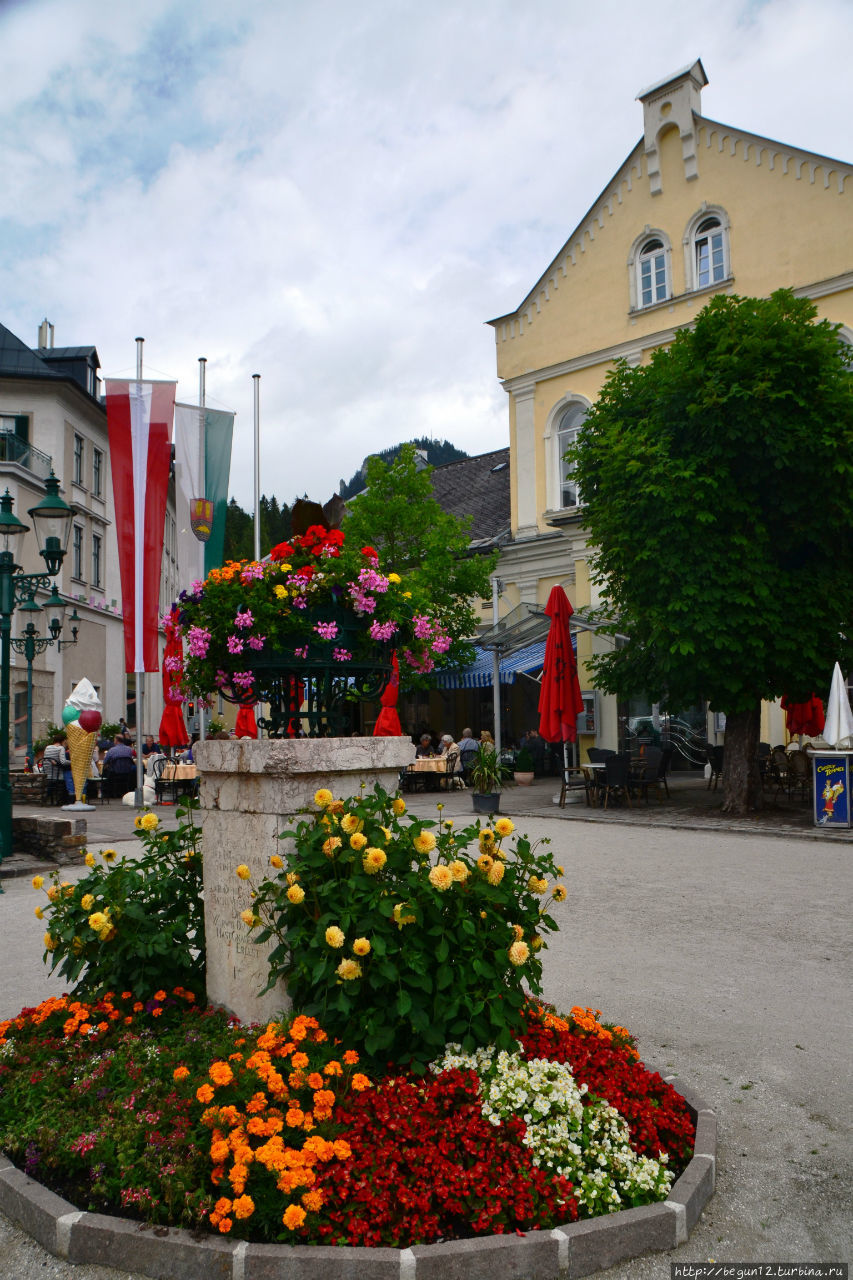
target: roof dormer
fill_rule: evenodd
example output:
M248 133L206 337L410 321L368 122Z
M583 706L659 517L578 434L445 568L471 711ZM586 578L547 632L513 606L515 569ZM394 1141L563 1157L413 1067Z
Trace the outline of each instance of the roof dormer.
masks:
M660 167L659 142L662 134L676 127L681 138L685 177L688 182L698 177L696 146L695 117L701 115L701 90L708 82L701 60L697 59L694 63L644 90L637 97L643 103L644 121L644 140L651 194L660 194L662 187Z

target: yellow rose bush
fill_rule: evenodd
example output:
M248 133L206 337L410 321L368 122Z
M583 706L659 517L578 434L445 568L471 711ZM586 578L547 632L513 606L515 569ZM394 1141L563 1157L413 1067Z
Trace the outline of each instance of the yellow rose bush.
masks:
M540 993L544 938L558 927L548 910L565 891L556 884L556 867L544 841L537 849L505 819L484 830L478 821L464 829L407 815L404 801L377 788L341 803L324 790L315 795L316 812L281 836L292 842L287 857L272 856L268 875L258 884L246 883L251 893L251 937L260 944L272 942L268 990L283 978L296 1009L319 1019L332 1037L357 1046L377 1065L393 1060L420 1070L452 1040L470 1049L487 1044L508 1048L522 1031L526 992Z
M57 870L46 885L42 876L34 877L32 886L44 896L36 909L37 917L50 922L44 941L47 962L65 979L74 993L92 996L126 988L142 999L158 988L180 984L196 988L204 986L205 946L202 896L202 861L198 829L192 821L193 801L185 807L178 810L179 824L174 832L162 833L155 814L149 813L135 818L135 834L145 848L141 856L119 858L114 848L85 854L84 862L90 871L74 885L61 884Z

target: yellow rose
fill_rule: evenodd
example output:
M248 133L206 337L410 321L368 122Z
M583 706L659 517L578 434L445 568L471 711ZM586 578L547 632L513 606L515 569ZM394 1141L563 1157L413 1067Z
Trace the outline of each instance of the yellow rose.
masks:
M336 972L341 979L346 980L353 980L361 976L362 972L361 966L357 961L350 959L343 959L337 967Z
M89 916L88 921L89 926L94 932L99 933L109 923L108 918L104 913L99 911Z
M325 809L333 800L333 796L330 790L321 787L314 795L314 803L320 808Z
M446 891L453 883L453 876L449 867L440 864L432 868L429 874L428 878L433 887L442 892Z
M397 817L406 812L406 805L404 800L400 797L396 797L393 801L391 807L393 812Z
M360 832L355 832L350 838L349 845L356 851L362 850L367 844L367 838Z
M364 870L368 874L376 874L383 868L387 861L386 854L380 849L376 847L369 847L363 857L362 861Z
M235 875L242 880L247 880L250 878L251 874L249 867L245 864L239 864L235 870Z
M241 920L250 928L254 927L258 922L257 918L251 909L245 909L241 914Z
M297 905L303 902L306 894L299 884L293 884L288 888L286 896L291 903Z
M325 932L325 941L331 947L336 949L340 948L344 945L345 935L339 927L334 925L328 927Z
M500 837L505 837L509 835L515 830L514 824L509 818L499 818L495 824L495 830Z
M35 875L32 880L32 884L33 888L37 890L43 887L44 879L42 875Z
M278 855L272 855L269 860L270 861L270 865L277 869L281 869L283 866L283 862L282 858Z
M355 955L364 956L370 952L371 948L371 943L366 937L356 938L353 944L353 951Z
M81 899L80 905L83 910L89 912L94 904L95 900L93 894L85 894Z
M508 955L511 963L515 966L519 966L525 963L529 957L529 948L525 942L519 940L514 942L509 948Z

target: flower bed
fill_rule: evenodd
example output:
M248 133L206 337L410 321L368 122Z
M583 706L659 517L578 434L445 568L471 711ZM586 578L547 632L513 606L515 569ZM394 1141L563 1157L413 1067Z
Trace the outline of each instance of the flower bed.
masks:
M602 1026L590 1011L576 1010L563 1020L532 1004L525 1010L526 1042L508 1065L497 1057L438 1063L425 1074L365 1074L357 1051L332 1043L315 1019L298 1016L288 1024L243 1028L220 1013L200 1008L190 991L180 988L139 1002L128 992L87 1003L63 996L0 1025L0 1146L33 1177L65 1195L79 1207L136 1216L152 1223L200 1227L251 1240L402 1246L470 1236L542 1229L599 1212L660 1200L689 1157L693 1129L685 1105L671 1087L642 1067L626 1032ZM650 1160L633 1139L624 1150L625 1125L576 1074L538 1057L544 1037L559 1052L582 1048L586 1074L630 1109L648 1153L660 1144ZM509 1101L526 1094L527 1112Z

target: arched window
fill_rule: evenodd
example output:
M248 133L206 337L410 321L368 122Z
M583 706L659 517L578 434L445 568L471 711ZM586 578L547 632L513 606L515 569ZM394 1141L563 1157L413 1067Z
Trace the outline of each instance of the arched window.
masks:
M643 244L638 257L638 302L640 307L645 307L657 302L666 300L670 295L667 267L667 257L666 248L660 238L651 238Z
M727 216L722 209L710 209L706 207L700 211L689 225L685 238L685 250L687 261L688 280L694 290L708 288L729 278L731 274Z
M578 488L573 475L573 465L566 462L564 456L566 452L575 442L580 428L586 417L588 409L586 405L578 401L574 401L560 414L555 433L556 443L558 487L557 498L559 508L565 508L577 506L579 502Z

